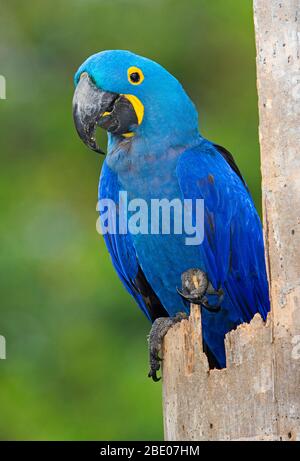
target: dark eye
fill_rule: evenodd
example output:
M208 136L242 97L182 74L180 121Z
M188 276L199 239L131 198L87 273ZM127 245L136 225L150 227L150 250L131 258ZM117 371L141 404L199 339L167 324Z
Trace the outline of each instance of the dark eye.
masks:
M137 67L133 66L128 69L127 74L129 82L134 85L138 85L142 83L144 79L144 76L142 70Z
M136 83L138 83L140 80L140 76L138 72L134 72L130 74L130 78L131 82Z

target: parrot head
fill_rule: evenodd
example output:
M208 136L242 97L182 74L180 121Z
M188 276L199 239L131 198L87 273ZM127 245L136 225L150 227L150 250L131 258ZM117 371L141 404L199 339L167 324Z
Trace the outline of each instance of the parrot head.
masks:
M87 146L97 152L103 153L97 143L95 135L98 126L108 131L112 137L116 137L121 141L127 138L134 139L140 137L150 138L171 135L175 143L198 134L198 116L194 105L176 78L160 65L149 59L137 55L128 51L113 50L111 51L104 51L91 56L81 65L75 75L75 91L73 101L73 115L76 128L80 137Z

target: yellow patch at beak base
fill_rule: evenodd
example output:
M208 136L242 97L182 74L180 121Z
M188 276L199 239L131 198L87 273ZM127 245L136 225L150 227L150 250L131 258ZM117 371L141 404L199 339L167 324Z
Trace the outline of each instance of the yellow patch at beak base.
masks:
M123 94L124 97L129 100L133 107L135 111L139 125L141 124L144 116L144 106L140 100L140 99L135 96L136 95L128 94Z

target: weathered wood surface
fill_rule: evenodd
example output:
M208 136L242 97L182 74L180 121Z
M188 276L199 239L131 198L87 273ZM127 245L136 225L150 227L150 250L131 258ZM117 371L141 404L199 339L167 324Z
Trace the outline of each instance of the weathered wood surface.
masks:
M201 325L199 306L192 306L190 318L173 327L165 337L163 355L163 395L165 419L164 426L166 440L208 440L271 439L276 431L276 424L274 407L275 403L273 384L272 335L270 323L265 326L260 316L256 316L250 325L242 325L227 336L226 345L227 368L222 370L209 370L207 359L202 350Z
M273 358L274 362L274 382L278 407L277 431L279 436L300 439L300 356L299 352L300 316L300 39L300 0L273 0L269 2L254 0L254 11L257 49L257 75L259 102L263 208L266 249L266 258L268 267L272 310L272 322L274 338Z
M173 440L300 440L300 37L300 0L254 0L254 11L257 51L257 69L259 104L264 228L272 310L265 325L257 314L250 325L243 325L226 336L227 369L221 370L209 370L206 357L202 351L200 310L194 306L189 320L175 326L165 337L163 353L163 392L165 439Z

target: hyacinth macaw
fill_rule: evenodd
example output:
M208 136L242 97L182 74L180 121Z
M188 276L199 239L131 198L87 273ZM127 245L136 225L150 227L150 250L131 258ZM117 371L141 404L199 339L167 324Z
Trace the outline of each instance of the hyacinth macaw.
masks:
M207 278L210 287L202 301L196 300L202 307L202 325L203 345L212 367L225 367L224 335L243 322L249 322L258 311L265 320L269 309L268 287L264 256L264 248L261 223L247 186L231 154L225 149L203 138L199 132L197 110L177 79L157 63L128 51L115 50L101 52L90 57L81 65L75 76L75 92L73 102L73 116L79 136L93 151L102 152L95 138L96 127L100 126L108 131L108 151L102 169L99 186L99 199L110 198L118 205L119 191L126 191L129 199L142 198L148 203L153 199L204 199L204 241L198 245L187 245L184 233L157 234L107 233L104 238L114 266L122 282L153 325L160 340L172 323L183 317L178 312L189 314L189 297L185 297L180 290L183 274L192 269L199 269ZM150 347L150 376L157 381L156 372L159 368L158 346ZM159 322L162 318L166 319L165 324ZM150 339L156 341L154 333Z

